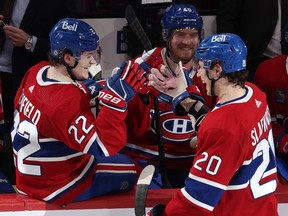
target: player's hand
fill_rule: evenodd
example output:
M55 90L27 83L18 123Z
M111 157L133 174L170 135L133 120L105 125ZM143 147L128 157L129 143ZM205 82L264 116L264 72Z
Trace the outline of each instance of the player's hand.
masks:
M11 25L6 24L3 28L4 32L5 30L6 37L12 44L13 45L19 47L23 47L29 36L25 31L19 28L15 27Z
M145 85L147 79L145 75L147 71L139 69L139 64L136 62L132 63L131 61L126 61L128 62L123 62L119 69L113 72L114 73L111 77L107 79L105 89L100 92L99 98L103 104L119 111L125 111L127 107L127 102L129 102L140 88Z
M181 93L185 91L188 86L192 84L192 79L189 78L189 74L187 72L185 76L185 74L183 70L182 64L180 61L175 71L168 70L170 69L164 65L160 66L159 70L156 68L152 68L150 72L151 72L148 78L149 80L148 85L150 88L150 92L156 96L164 101L171 103L174 97Z
M161 66L159 70L155 68L151 68L151 73L148 78L149 78L148 86L153 86L156 90L173 98L178 95L185 91L188 86L192 85L192 80L189 76L189 73L186 69L184 73L184 67L183 69L182 62L180 61L175 71L172 71L164 65Z
M163 204L158 204L156 205L146 213L146 216L161 216L165 208L165 205Z
M134 96L139 89L145 84L147 80L145 75L147 71L139 69L139 64L135 63L130 62L132 61L126 61L128 62L123 62L119 69L118 69L116 73L109 78L106 83L106 88L110 90L116 94L124 100L124 101L129 102Z
M168 103L171 103L173 98L168 94L166 94L166 89L171 88L175 88L176 84L172 82L171 83L171 78L166 77L162 75L162 74L158 69L154 68L152 68L149 75L148 80L149 78L148 86L149 92L158 98ZM162 67L164 71L165 66L163 64Z
M165 101L172 103L173 107L174 114L180 116L187 115L187 111L186 111L181 104L185 99L190 98L189 102L188 100L189 105L198 101L204 101L197 86L192 84L192 79L190 76L190 72L183 67L181 61L180 61L176 70L173 75L165 66L160 68L160 71L156 69L151 69L151 75L149 75L149 81L148 85L153 86L154 92L158 92L158 97Z
M88 91L90 96L90 99L92 99L96 98L99 94L99 92L102 88L102 87L98 82L93 79L89 79L82 81L78 82L80 85L85 86L85 87Z

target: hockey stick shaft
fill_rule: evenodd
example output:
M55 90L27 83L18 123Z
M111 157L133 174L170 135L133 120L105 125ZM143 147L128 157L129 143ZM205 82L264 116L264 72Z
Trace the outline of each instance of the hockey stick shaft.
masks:
M166 174L165 159L163 143L162 138L161 123L160 118L160 114L158 98L154 96L153 97L154 108L155 116L155 125L156 133L158 141L158 147L159 161L161 176L162 182L162 186L163 188L167 188L168 184ZM132 6L128 5L125 10L125 16L128 23L134 33L138 38L142 44L146 52L153 48L151 43L148 37L138 19L136 15Z
M148 51L152 49L153 48L151 43L148 37L138 19L136 15L132 6L130 5L128 5L125 10L125 16L128 23L134 33L138 38L146 51Z
M155 171L155 167L153 165L149 165L144 168L139 176L137 183L136 189L135 200L135 210L134 208L135 214L137 216L142 216L145 214L146 202L147 196L152 179Z

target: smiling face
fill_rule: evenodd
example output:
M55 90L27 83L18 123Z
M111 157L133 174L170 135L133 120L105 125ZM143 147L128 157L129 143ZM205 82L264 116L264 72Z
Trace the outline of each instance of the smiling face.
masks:
M196 29L176 29L172 31L171 36L169 43L169 47L171 58L176 61L180 60L184 63L188 62L189 61L194 57L194 53L196 48L199 43L199 39L198 30Z
M84 51L81 55L79 61L78 59L78 63L76 67L72 69L72 72L76 79L79 80L84 80L89 78L89 68L92 64L96 64L97 63L95 59L95 51Z

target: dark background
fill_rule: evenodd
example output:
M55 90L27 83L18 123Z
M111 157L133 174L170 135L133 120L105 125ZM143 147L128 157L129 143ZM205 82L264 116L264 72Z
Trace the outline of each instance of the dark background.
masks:
M79 18L121 18L125 17L125 10L126 6L130 4L133 8L137 17L150 40L153 47L161 46L163 45L162 34L161 19L164 11L172 2L164 3L142 4L140 0L76 0L77 9L76 13ZM172 3L189 3L193 4L201 15L216 15L218 7L219 0L173 0ZM125 26L123 29L125 34L125 38L128 46L128 55L133 58L143 52L144 48L141 43L131 30L129 26Z

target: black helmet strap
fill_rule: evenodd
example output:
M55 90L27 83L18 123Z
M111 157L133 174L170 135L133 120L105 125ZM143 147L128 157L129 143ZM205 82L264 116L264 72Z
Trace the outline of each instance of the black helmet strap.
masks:
M78 61L76 60L74 65L73 66L69 66L68 64L64 62L64 66L66 67L67 71L70 76L72 80L76 80L76 79L72 72L72 69L76 68L78 64Z

